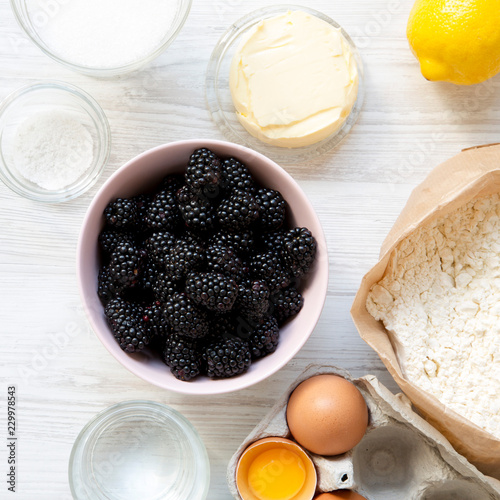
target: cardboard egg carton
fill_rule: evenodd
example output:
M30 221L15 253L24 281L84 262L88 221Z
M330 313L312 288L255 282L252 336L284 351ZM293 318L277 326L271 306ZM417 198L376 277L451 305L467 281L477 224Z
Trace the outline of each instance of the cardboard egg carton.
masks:
M242 500L236 485L236 468L240 456L249 445L262 438L277 437L293 439L286 423L286 406L290 395L301 382L313 376L327 373L339 375L352 382L361 392L368 406L370 417L368 429L360 443L350 451L339 456L325 457L309 453L316 467L318 478L317 493L328 492L340 489L348 489L356 491L368 500L500 500L500 484L486 477L454 450L445 437L414 412L408 399L402 394L394 395L380 383L374 375L368 375L354 380L347 371L332 366L310 365L305 370L277 402L268 414L247 437L230 460L227 472L227 478L230 491L235 499Z

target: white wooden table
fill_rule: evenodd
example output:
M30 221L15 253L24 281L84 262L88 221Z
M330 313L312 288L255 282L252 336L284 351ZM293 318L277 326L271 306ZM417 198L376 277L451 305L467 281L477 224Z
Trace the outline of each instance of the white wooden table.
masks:
M194 0L189 19L173 45L145 70L118 79L100 80L77 74L57 65L29 42L15 22L8 0L0 0L0 100L19 87L45 78L58 79L80 86L96 98L109 118L113 137L112 155L102 178L89 193L65 205L44 205L22 199L0 183L0 325L0 498L51 500L71 499L67 476L68 459L75 438L87 421L104 408L127 399L149 399L168 404L182 412L198 429L208 449L212 475L209 500L230 500L225 478L226 463L243 438L266 413L285 388L308 363L320 360L349 369L354 376L374 373L392 390L398 389L376 355L358 336L348 312L363 274L376 262L380 245L413 188L437 164L466 147L498 141L500 123L500 77L484 85L468 88L425 82L408 47L405 32L411 0L353 0L345 3L326 0L302 0L302 4L322 11L334 18L351 34L361 50L365 65L366 98L360 119L347 139L332 153L299 165L281 164L296 179L311 199L323 225L328 240L331 275L325 308L315 332L298 356L270 379L238 393L214 397L186 397L153 387L126 371L106 351L91 330L80 305L75 272L75 250L82 218L96 190L120 165L140 152L165 142L191 138L223 138L211 119L205 105L204 88L205 69L212 49L228 26L247 12L269 4L264 0ZM16 496L7 492L6 407L7 387L17 386L18 464Z

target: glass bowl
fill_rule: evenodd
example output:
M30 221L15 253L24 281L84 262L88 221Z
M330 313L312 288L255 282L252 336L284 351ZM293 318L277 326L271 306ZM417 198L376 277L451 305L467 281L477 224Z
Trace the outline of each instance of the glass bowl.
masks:
M207 497L210 480L209 460L205 447L193 425L182 415L170 407L152 401L127 401L107 408L92 419L82 430L74 443L69 462L69 481L74 500L203 500Z
M364 96L363 79L363 66L360 54L348 34L334 21L323 13L306 7L294 5L277 5L260 9L248 14L233 24L229 28L219 41L212 53L208 66L206 78L206 95L207 105L213 119L227 140L241 144L245 146L259 151L277 161L296 162L320 155L336 147L349 132L358 118L362 105ZM350 49L357 65L359 80L357 99L348 117L341 128L336 132L320 142L307 146L292 149L270 145L251 135L239 122L235 112L229 85L230 66L234 55L246 33L262 20L293 10L301 10L318 18L341 30L342 35Z
M55 203L67 201L79 196L89 189L97 180L103 171L109 157L111 144L111 134L107 118L99 105L91 96L75 86L55 81L47 81L38 83L20 88L5 99L0 106L0 178L11 190L31 200ZM88 132L92 140L93 157L91 165L77 180L63 188L51 190L43 188L25 178L16 167L15 156L16 136L21 125L36 115L58 110L80 123Z
M37 0L9 0L15 17L21 27L34 44L55 61L77 72L97 77L110 77L131 72L139 69L161 54L174 40L182 28L190 11L192 0L170 0L175 11L170 23L165 23L165 31L157 44L152 40L148 41L152 47L147 54L136 53L134 57L125 57L113 64L101 62L97 64L87 61L84 53L68 54L67 48L57 49L50 40L62 34L47 29L60 18L66 30L70 29L66 15L75 6L74 2L61 1L57 2L41 2ZM117 38L110 33L108 41L98 35L104 31L109 30L102 29L92 36L92 28L87 28L89 33L82 33L77 40L84 47L91 47L94 53L102 57L103 44L112 47ZM120 20L123 20L123 12L113 12L104 3L99 6L100 10L98 19L99 23L106 23L108 14L113 18L108 27L113 28L120 25ZM137 19L131 20L129 15L127 22L128 36L127 41L133 36L140 40L146 19ZM154 32L155 37L159 37L158 30L162 27L156 26ZM123 52L128 54L132 52L132 47ZM67 31L64 36L72 36ZM97 35L101 43L95 41Z

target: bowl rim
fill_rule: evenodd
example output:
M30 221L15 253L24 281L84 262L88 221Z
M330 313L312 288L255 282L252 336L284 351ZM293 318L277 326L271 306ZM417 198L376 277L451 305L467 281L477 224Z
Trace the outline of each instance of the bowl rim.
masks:
M364 73L364 66L360 51L352 39L342 26L333 19L322 12L307 6L295 4L277 4L260 8L247 13L231 24L219 39L212 52L207 66L205 80L205 99L207 107L212 119L227 140L247 147L256 149L275 161L300 162L313 156L318 157L336 148L349 134L360 116L365 96ZM238 123L237 131L226 118L226 114L221 105L219 78L222 62L229 48L241 36L260 21L290 10L299 10L312 15L338 29L352 52L358 71L358 87L356 100L348 116L340 129L320 142L296 148L280 147L266 143L253 136Z
M95 159L95 165L84 174L84 180L72 189L65 188L55 191L34 191L16 184L3 171L8 169L0 147L0 178L7 187L17 194L33 201L49 203L60 203L73 200L88 191L97 181L103 172L109 160L112 144L112 136L109 121L100 104L88 93L79 87L63 81L49 79L51 80L42 80L22 86L12 92L0 102L0 119L16 102L20 98L33 92L55 91L72 95L82 104L85 111L95 125L95 131L99 141L98 155ZM89 113L89 108L94 113L95 117ZM0 129L0 140L4 131Z
M201 395L211 395L228 393L247 388L261 382L278 371L294 358L312 334L321 315L326 300L329 273L328 256L325 235L320 221L310 201L292 176L271 159L258 152L240 145L224 141L209 139L189 139L162 144L141 153L124 164L106 181L94 197L87 210L82 223L77 246L77 277L80 296L88 319L96 336L116 360L129 371L142 379L156 386L182 394ZM225 379L210 380L207 384L197 384L196 380L189 382L179 382L169 373L176 382L172 385L159 382L135 366L124 362L129 355L120 349L110 348L117 343L110 331L102 332L94 317L95 310L88 299L89 295L85 289L83 277L87 271L85 267L85 244L89 223L96 215L97 208L102 202L103 196L116 180L147 156L174 148L184 148L191 151L201 147L206 147L210 149L230 148L228 155L240 156L249 155L255 160L264 162L291 185L303 204L307 206L316 227L315 238L325 263L315 278L315 286L321 299L316 301L312 307L314 312L313 319L299 342L294 346L289 355L265 370L259 366L259 376L248 377L250 372L246 372L236 377ZM316 266L323 259L317 257ZM99 301L98 305L102 311L102 306ZM95 300L97 295L94 290Z
M192 5L192 0L180 0L181 13L179 17L174 20L170 34L166 33L167 38L151 53L143 58L120 66L116 66L100 68L76 64L56 55L46 44L35 29L31 27L31 24L26 22L22 10L18 9L18 2L25 6L25 0L10 0L11 9L17 22L23 31L33 43L49 57L60 64L76 72L96 77L111 77L121 75L135 71L146 65L157 57L168 48L178 35L182 29L189 15Z

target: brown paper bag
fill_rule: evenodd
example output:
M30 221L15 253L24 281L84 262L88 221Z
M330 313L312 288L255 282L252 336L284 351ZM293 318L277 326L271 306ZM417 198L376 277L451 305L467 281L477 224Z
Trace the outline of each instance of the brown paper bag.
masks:
M435 168L422 183L414 189L406 205L382 245L379 262L364 276L351 310L353 320L361 336L377 353L399 386L425 418L446 437L457 450L484 473L500 479L500 440L495 438L490 434L443 405L433 396L423 391L404 378L388 333L381 322L376 321L367 311L365 305L370 288L384 276L392 252L396 246L419 226L449 213L477 197L500 193L500 145L490 145L466 150Z

